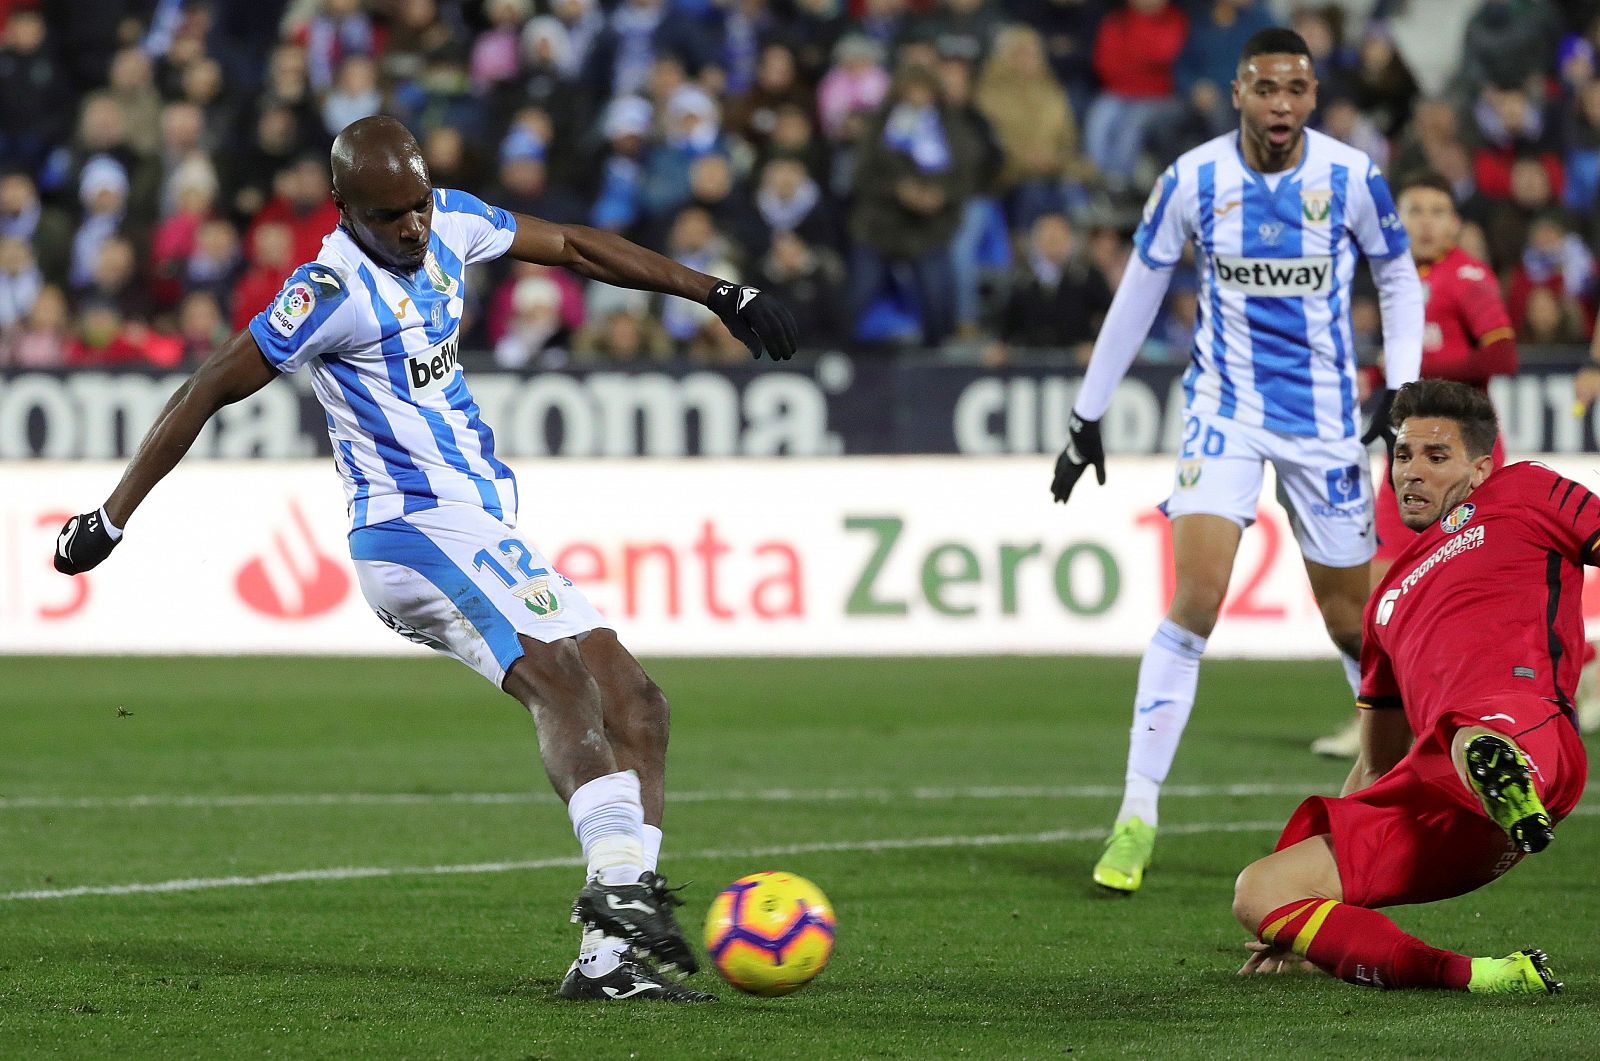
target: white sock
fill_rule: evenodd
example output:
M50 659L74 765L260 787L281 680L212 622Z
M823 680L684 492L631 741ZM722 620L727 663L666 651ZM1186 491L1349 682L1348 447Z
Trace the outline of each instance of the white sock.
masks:
M631 769L597 777L578 788L568 802L569 815L587 860L587 875L609 885L636 883L643 871L644 861L641 834L643 817L638 776Z
M1340 659L1353 697L1359 697L1361 680L1361 665L1359 660L1341 652Z
M643 864L645 872L653 872L657 869L663 837L662 831L659 827L648 824L643 824L642 831Z
M1136 691L1123 802L1116 819L1118 823L1137 816L1150 825L1157 825L1157 802L1160 789L1168 774L1193 705L1198 681L1199 664L1207 640L1167 619L1162 621L1142 659Z

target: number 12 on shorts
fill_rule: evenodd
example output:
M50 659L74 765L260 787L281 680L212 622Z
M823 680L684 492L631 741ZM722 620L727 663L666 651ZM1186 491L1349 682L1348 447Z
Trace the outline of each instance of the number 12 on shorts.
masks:
M514 588L521 583L539 576L551 574L547 568L533 567L530 559L532 551L517 539L508 538L499 542L498 547L503 557L512 563L521 575L520 580L486 549L478 550L473 559L474 569L491 571L507 588Z
M1201 441L1202 425L1198 418L1193 417L1186 419L1183 444L1180 454L1180 458L1193 458L1198 455L1209 457L1221 456L1225 446L1225 436L1213 426L1204 425L1203 431L1204 437ZM1195 453L1195 444L1200 441L1200 454Z

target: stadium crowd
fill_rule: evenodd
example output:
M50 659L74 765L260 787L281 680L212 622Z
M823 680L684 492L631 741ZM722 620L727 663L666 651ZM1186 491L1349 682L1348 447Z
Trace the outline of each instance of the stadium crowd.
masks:
M1290 24L1311 44L1320 85L1316 126L1378 158L1393 179L1429 167L1451 181L1467 222L1461 244L1498 271L1523 343L1583 342L1594 326L1600 212L1600 0L1357 0L1297 6L1261 0L353 0L0 0L0 366L194 365L264 306L337 221L326 164L332 136L359 116L391 112L416 131L439 185L465 188L512 210L619 231L690 266L773 289L800 317L808 347L952 346L999 360L1020 347L1086 352L1126 260L1146 189L1174 155L1236 125L1228 88L1241 42L1263 25ZM564 272L506 262L477 284L466 340L506 369L687 358L705 365L745 361L747 352L703 307L582 283ZM1179 272L1145 354L1174 361L1187 358L1197 306L1194 274ZM1375 349L1379 314L1371 292L1353 304L1358 340Z

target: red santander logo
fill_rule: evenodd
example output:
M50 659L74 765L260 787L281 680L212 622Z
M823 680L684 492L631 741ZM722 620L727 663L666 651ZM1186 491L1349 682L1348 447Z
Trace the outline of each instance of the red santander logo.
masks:
M236 574L235 585L240 597L252 610L272 618L288 620L308 619L331 611L341 603L349 591L350 581L343 565L318 550L314 537L297 503L289 502L290 525L273 531L271 550L248 561Z

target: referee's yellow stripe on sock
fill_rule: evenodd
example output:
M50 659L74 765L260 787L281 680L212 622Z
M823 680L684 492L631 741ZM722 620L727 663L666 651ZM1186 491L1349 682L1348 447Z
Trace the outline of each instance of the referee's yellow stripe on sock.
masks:
M1312 914L1305 925L1298 934L1292 946L1292 951L1304 958L1308 949L1324 922L1338 902L1334 900L1326 900Z
M1309 900L1288 914L1281 917L1264 928L1261 934L1264 942L1274 944L1276 935L1287 924L1297 918L1319 901L1317 900Z

